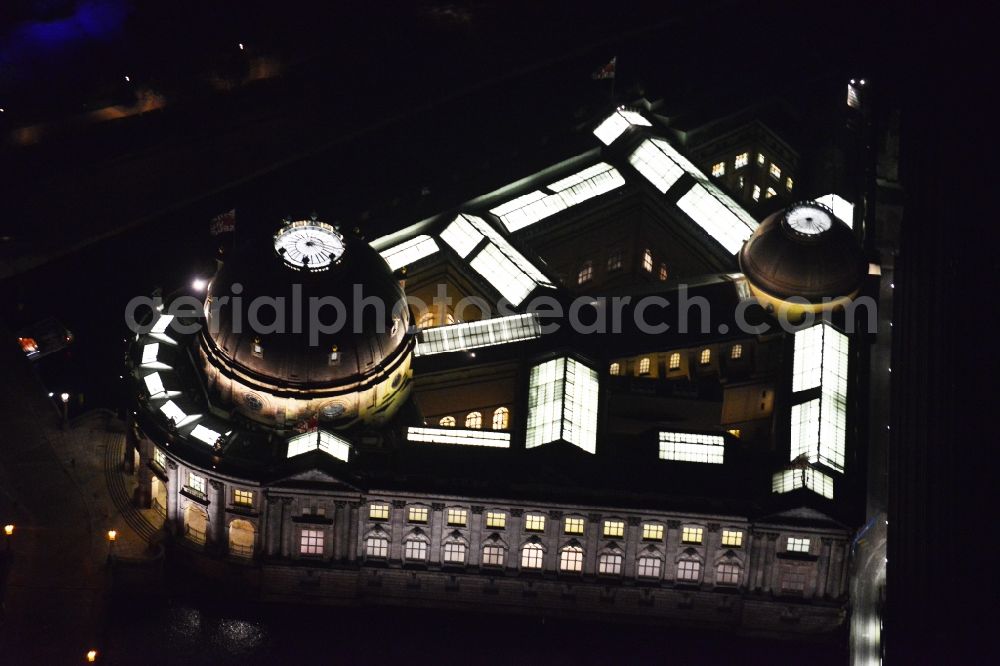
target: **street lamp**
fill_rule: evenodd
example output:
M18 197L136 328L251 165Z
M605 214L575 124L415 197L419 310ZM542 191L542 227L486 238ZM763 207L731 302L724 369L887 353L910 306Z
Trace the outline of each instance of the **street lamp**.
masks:
M194 290L199 292L204 290L207 284L206 280L200 277L193 279L192 286Z
M113 542L116 540L117 536L117 531L113 529L107 531L107 537L109 541L109 542Z
M62 407L62 426L64 430L68 424L68 402L70 397L70 393L64 392L60 396Z

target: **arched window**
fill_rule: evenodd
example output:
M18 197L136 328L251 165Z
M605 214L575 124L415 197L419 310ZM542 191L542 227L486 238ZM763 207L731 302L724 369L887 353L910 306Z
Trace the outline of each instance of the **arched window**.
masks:
M700 579L701 569L701 564L697 560L683 559L678 562L677 569L677 580L683 582L696 582Z
M486 543L483 548L482 561L483 566L496 567L500 567L504 566L506 558L506 547L500 539L498 535L495 534L486 540Z
M675 352L670 355L669 360L668 368L671 370L675 370L680 368L681 362L681 357L680 353Z
M419 328L426 328L434 326L434 321L435 319L433 311L427 311L422 314L419 319L417 324Z
M246 520L242 519L235 519L230 523L229 530L229 553L237 557L252 558L254 553L255 531L253 524Z
M609 371L610 376L619 376L621 371L619 362L615 362L610 364Z
M451 416L445 416L440 419L439 425L443 427L455 427L456 423L455 418Z
M724 562L717 565L716 578L715 583L718 585L738 585L740 577L740 566L734 563Z
M732 346L731 351L731 359L736 360L741 359L743 350L742 345L737 343Z
M615 552L602 553L599 557L598 564L598 573L602 575L620 575L622 571L623 557L621 553Z
M404 560L409 561L423 562L427 560L428 550L428 545L426 541L415 538L409 538L404 543Z
M577 283L582 285L590 281L593 276L593 262L589 260L584 262L578 272Z
M445 318L445 324L448 325L452 325L452 324L456 323L456 321L452 313L446 313Z
M650 360L647 356L639 360L638 372L640 375L649 374L650 370Z
M563 548L560 553L560 570L566 572L581 572L583 565L583 551L582 547L574 545L570 545Z
M706 348L701 351L700 356L700 365L708 365L711 361L711 350Z
M669 275L667 267L665 263L661 263L659 267L659 281L666 281Z
M198 505L193 503L189 503L184 512L184 519L185 535L188 540L198 544L204 544L206 541L208 516L205 510Z
M528 543L523 546L521 554L521 567L524 569L542 569L544 553L542 546L536 543Z
M643 269L647 272L652 272L653 268L653 258L651 250L647 248L645 249L643 254L642 263Z
M495 430L506 430L509 426L509 409L505 407L501 406L494 411L492 419L492 428Z
M467 548L465 544L460 542L449 542L444 544L443 557L444 562L450 564L465 564Z
M659 557L647 554L639 557L637 563L637 576L644 578L659 578L661 574L661 561Z
M607 267L608 271L614 271L622 269L622 254L621 250L615 250L609 254L608 258Z
M367 538L365 542L365 554L367 558L382 559L388 557L388 551L389 543L386 537L379 535L372 535Z
M465 428L480 429L482 426L482 415L479 411L475 411L468 414L465 419Z

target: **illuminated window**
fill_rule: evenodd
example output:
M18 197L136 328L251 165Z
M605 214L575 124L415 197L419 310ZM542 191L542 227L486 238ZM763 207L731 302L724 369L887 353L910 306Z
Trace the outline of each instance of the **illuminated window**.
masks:
M796 593L801 594L805 588L805 574L800 572L786 572L782 575L781 584L781 589L782 593Z
M206 482L205 478L189 471L188 480L188 487L205 495L206 489Z
M642 527L642 536L643 540L655 540L662 541L665 527L661 524L653 523L644 523Z
M777 195L776 190L772 187L768 187L765 194L765 199L769 199Z
M323 554L324 535L321 530L303 529L300 536L300 554L305 555L312 555L314 556Z
M263 354L263 350L262 345L260 339L255 337L252 342L252 353L254 357L262 358Z
M700 354L699 361L701 365L708 365L711 361L711 349L703 349Z
M409 522L420 523L426 523L428 520L428 510L426 507L414 506L408 507L408 518Z
M766 163L766 159L764 155L762 153L758 153L757 156L757 162L758 166L762 166Z
M506 430L509 426L509 409L505 407L501 406L494 411L492 419L492 428L495 430Z
M331 350L328 356L328 366L334 366L339 365L341 356L340 358L338 347L335 344L331 349Z
M638 368L638 373L641 375L645 374L649 374L650 370L650 359L647 357L645 357L640 360Z
M444 545L443 559L445 563L456 564L464 564L466 559L466 545L462 543L452 542Z
M808 553L810 548L810 539L804 538L789 537L787 541L787 550L790 552L799 552Z
M739 530L730 530L724 529L722 532L722 545L724 546L738 548L742 547L743 537L743 532Z
M622 571L623 555L615 553L604 553L599 556L598 563L598 573L602 575L620 575Z
M581 535L584 533L585 522L583 518L573 517L567 517L565 520L564 529L566 534Z
M607 117L592 133L606 145L610 145L616 139L633 125L644 126L651 126L650 122L637 112L629 110L623 108L619 108L612 114Z
M615 250L608 255L607 268L608 272L622 269L622 254L621 250Z
M715 584L720 585L738 585L740 576L740 567L735 564L720 563L717 567Z
M465 351L478 348L537 338L541 336L541 326L536 314L526 313L421 330L416 352L418 356L423 356L454 351Z
M564 357L540 363L532 367L529 380L527 429L525 446L530 449L551 442L561 440L574 445L591 454L596 452L599 381L597 372L572 358Z
M530 514L530 513L525 516L525 530L528 531L542 532L545 528L545 516L538 514Z
M643 255L642 261L642 265L643 269L647 272L651 272L653 268L653 259L652 254L650 249L645 249Z
M723 436L683 432L660 431L659 436L659 459L712 464L724 464L724 456L725 442Z
M860 95L857 87L849 83L847 87L847 105L852 108L860 108Z
M567 572L581 572L583 564L583 549L578 546L565 546L560 553L560 570Z
M428 544L421 540L415 539L411 539L404 542L404 559L408 561L426 561L428 553Z
M234 492L233 503L237 505L248 506L252 506L253 502L253 492L247 490L235 489Z
M390 516L390 505L383 503L379 503L377 504L371 504L369 508L369 520L388 520Z
M621 373L621 368L619 362L615 362L610 364L609 371L610 376L619 376Z
M776 164L772 163L770 166L769 172L771 177L779 181L781 177L781 170Z
M700 579L701 566L699 562L694 560L682 560L678 562L677 571L677 581L696 582Z
M426 235L420 235L382 251L381 255L389 265L390 269L394 271L437 252L439 248L434 239Z
M733 436L737 438L741 438L741 429L735 428L733 429L728 429L727 432Z
M593 263L588 260L582 264L577 277L577 283L581 285L591 280L593 276Z
M711 173L713 177L722 177L725 173L725 162L720 162L715 164L711 168Z
M675 370L680 368L681 362L681 357L680 353L675 352L670 355L669 359L668 368L671 370Z
M368 558L386 558L388 555L388 548L389 544L387 538L376 536L371 536L366 539L365 544L365 553Z
M468 428L479 429L482 425L482 416L480 412L475 411L468 414L465 419L465 427Z
M682 542L692 544L701 544L703 539L703 528L699 527L691 527L685 526L682 530Z
M661 574L661 559L651 556L642 556L638 558L637 567L637 576L644 578L659 578Z
M440 419L439 425L443 427L455 427L456 423L455 418L451 416L445 416Z
M154 448L153 455L154 462L155 462L162 468L166 469L167 460L165 452L158 448Z
M482 564L485 566L503 566L505 563L505 554L506 549L500 545L486 545L483 549L483 553Z
M521 567L524 569L538 569L542 568L544 553L541 545L533 543L528 543L522 548L521 559Z
M487 512L486 524L488 528L495 529L501 529L505 528L506 520L506 515L504 512L492 511Z
M791 192L793 188L793 181L792 177L787 177L786 179L786 183L785 183L787 191Z
M661 263L659 267L659 281L666 281L669 275L667 267L665 263Z
M737 343L732 346L731 351L731 359L736 360L741 358L743 350L742 345Z
M602 533L605 538L619 538L624 536L624 521L612 520L604 520Z
M749 154L747 151L736 156L734 162L734 169L739 169L746 166L749 161Z
M454 526L467 526L467 510L460 508L449 508L447 511L447 524Z
M426 328L434 326L435 321L435 317L433 311L427 311L422 314L419 319L417 324L419 328Z
M753 190L752 199L753 197L754 201L759 201L761 194L761 189L759 185L754 185Z

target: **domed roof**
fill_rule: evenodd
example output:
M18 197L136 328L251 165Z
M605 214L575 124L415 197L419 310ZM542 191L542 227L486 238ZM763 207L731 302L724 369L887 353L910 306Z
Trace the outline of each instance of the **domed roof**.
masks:
M208 349L216 362L267 384L292 388L326 388L364 380L406 352L409 317L402 288L383 258L362 239L340 234L334 227L314 220L289 223L271 238L259 238L233 253L211 282L206 300L206 325L202 333Z
M858 290L866 272L866 264L861 246L850 228L835 216L829 208L813 201L795 203L783 211L777 212L766 218L744 245L738 256L740 267L752 285L779 299L786 299L796 295L814 303L827 298L836 298L852 295Z

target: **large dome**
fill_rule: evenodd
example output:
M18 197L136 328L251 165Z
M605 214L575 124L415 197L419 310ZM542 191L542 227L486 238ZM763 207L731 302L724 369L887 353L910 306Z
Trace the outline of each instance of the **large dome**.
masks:
M388 379L395 390L405 378L414 339L407 333L409 318L403 290L382 257L362 239L340 233L333 227L314 220L289 223L271 238L258 238L235 251L211 281L205 303L206 319L201 346L211 380L222 374L240 384L228 391L230 400L257 418L272 396L310 401L326 396L360 392ZM357 411L349 399L340 402L334 416Z
M816 202L809 201L795 204L766 218L744 245L738 257L740 266L758 297L769 305L796 297L819 307L825 302L840 302L855 295L859 289L866 272L866 265L860 244L849 227L835 216L830 209Z

